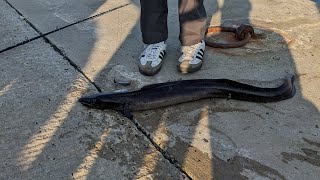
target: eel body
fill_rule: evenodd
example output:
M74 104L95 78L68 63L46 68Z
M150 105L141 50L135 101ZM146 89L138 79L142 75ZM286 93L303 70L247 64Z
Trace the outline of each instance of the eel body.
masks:
M295 95L294 78L287 78L280 87L272 88L262 88L226 79L203 79L185 80L163 83L149 85L145 86L138 90L129 92L106 93L102 93L80 98L79 102L88 107L99 109L112 109L120 112L128 118L133 119L132 112L137 111L154 109L197 100L209 98L224 98L245 101L267 103L285 100L291 98Z

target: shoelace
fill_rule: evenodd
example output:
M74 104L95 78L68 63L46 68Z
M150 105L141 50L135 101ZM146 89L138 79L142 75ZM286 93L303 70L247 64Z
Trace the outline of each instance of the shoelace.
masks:
M156 60L158 55L159 55L160 51L160 46L162 45L158 43L156 44L152 44L147 47L148 49L146 51L145 57L146 56L148 60Z
M186 46L182 47L182 50L184 57L193 58L193 57L195 54L198 48L197 47L198 44L197 44L190 46Z

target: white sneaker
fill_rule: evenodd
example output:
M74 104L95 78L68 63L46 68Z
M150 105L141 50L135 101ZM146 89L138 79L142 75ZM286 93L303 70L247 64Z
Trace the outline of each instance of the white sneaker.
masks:
M156 74L160 71L162 65L162 61L166 53L166 48L167 46L165 42L163 41L158 43L147 45L144 46L146 47L145 49L141 54L139 58L139 69L140 73L148 76L152 76Z
M196 44L189 46L182 46L181 50L182 54L178 61L178 70L183 74L194 72L200 70L202 66L203 58L205 50L205 43L206 42L202 41L197 44Z

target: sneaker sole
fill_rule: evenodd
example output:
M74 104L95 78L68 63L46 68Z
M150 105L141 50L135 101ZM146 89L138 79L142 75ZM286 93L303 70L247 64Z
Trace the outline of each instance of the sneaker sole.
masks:
M161 69L162 65L162 61L158 66L154 67L151 66L151 62L149 62L144 66L143 66L139 64L139 72L142 74L146 76L153 76L159 73Z
M181 64L180 62L177 66L178 71L182 74L194 73L194 72L198 71L202 68L202 64L203 64L201 61L200 65L194 66L195 67L190 66L187 68L185 68L181 67L182 62Z

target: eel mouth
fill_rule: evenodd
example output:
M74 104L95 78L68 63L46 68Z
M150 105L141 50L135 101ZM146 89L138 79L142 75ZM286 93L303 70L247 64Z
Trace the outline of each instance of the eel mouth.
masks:
M96 101L95 97L91 96L87 97L84 97L79 99L79 102L85 106L92 108L96 108Z

